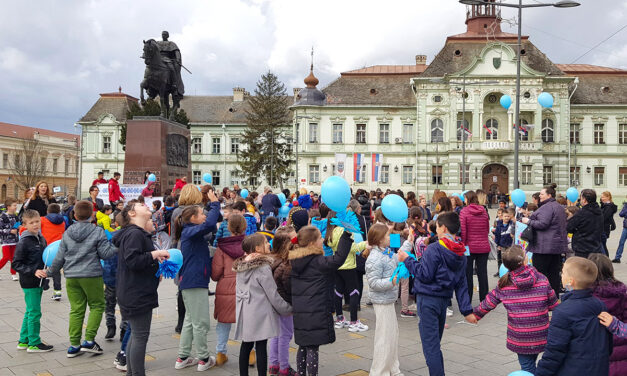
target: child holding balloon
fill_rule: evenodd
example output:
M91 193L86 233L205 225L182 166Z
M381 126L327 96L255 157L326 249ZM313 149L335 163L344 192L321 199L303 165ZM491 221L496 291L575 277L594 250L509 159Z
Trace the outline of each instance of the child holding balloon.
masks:
M65 232L59 244L58 251L49 269L51 274L63 269L66 280L66 288L70 305L69 326L70 346L67 351L67 357L72 358L87 352L97 354L102 354L104 350L94 341L106 306L103 285L103 271L100 260L112 258L117 253L117 249L108 240L102 228L92 224L93 206L91 202L83 200L76 203L74 210L74 216L77 221ZM90 311L85 332L84 340L81 344L84 319L87 305Z
M397 298L397 277L392 278L398 263L397 255L389 249L390 242L389 229L385 224L377 223L372 226L368 232L368 246L371 247L365 266L369 289L369 296L374 308L377 323L374 338L374 352L370 375L401 375L398 357L398 344L399 332L394 303Z
M197 371L203 371L213 367L216 363L215 357L209 355L207 343L207 335L210 325L210 319L208 295L208 288L211 276L212 261L205 235L215 230L217 221L220 214L220 204L212 189L207 192L210 203L210 211L206 216L202 207L195 205L186 207L177 219L176 231L174 235L174 243L180 242L181 251L183 255L183 262L179 272L179 286L185 306L186 312L181 332L178 357L175 363L175 369L182 369L197 364ZM198 359L190 358L192 343L195 345Z
M42 342L40 336L41 303L42 291L48 289L47 275L44 269L43 254L46 242L40 232L41 223L39 213L35 210L29 209L24 211L22 219L25 230L17 244L12 264L13 269L18 272L20 285L24 292L26 307L17 347L18 350L25 350L30 353L45 352L52 351L53 347Z

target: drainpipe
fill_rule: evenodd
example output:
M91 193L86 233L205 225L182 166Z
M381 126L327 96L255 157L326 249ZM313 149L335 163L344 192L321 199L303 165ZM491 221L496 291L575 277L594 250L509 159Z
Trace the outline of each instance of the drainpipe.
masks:
M568 141L569 139L568 160L568 171L567 171L569 179L569 186L573 185L573 181L569 178L571 177L570 173L571 167L571 149L572 145L571 141L570 132L571 132L570 119L568 119L569 121L569 134ZM572 93L570 94L569 99L569 107L571 103L571 99L577 89L579 81L578 77L575 77L574 84L575 82L575 87Z

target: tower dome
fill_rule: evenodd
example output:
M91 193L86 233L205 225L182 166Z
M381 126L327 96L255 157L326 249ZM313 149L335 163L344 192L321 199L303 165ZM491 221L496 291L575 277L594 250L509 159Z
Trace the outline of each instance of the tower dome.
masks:
M310 68L310 73L304 80L306 87L300 90L296 97L295 105L302 105L321 106L325 105L326 101L326 95L315 87L319 84L319 80L315 76L313 72L313 49L312 47L311 57L312 55L312 60Z

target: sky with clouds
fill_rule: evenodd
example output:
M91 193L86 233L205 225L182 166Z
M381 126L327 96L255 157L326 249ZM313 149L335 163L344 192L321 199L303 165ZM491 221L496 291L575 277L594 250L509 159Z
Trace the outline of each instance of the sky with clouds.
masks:
M176 1L146 0L53 0L42 2L4 2L0 15L0 121L74 133L73 124L88 111L100 93L116 91L121 85L123 92L138 97L144 66L140 58L143 39L160 38L161 30L167 30L182 51L183 63L193 74L182 73L187 95L228 95L236 85L252 91L261 74L271 69L289 89L303 86L302 80L308 74L311 46L315 48L315 72L323 87L338 77L340 72L378 64L413 64L415 54L426 54L429 62L444 44L446 36L465 32L465 7L456 0L321 0L315 1L289 0L180 0ZM573 9L542 8L525 10L523 14L523 31L554 63L569 63L627 23L627 0L579 0L583 5ZM576 62L627 69L627 28ZM504 31L516 33L515 10L503 8ZM539 2L535 0L523 0L527 3Z

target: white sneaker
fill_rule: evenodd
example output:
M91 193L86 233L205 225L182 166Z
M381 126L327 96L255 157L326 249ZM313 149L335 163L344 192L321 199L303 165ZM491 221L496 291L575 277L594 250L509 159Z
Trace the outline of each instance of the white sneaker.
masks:
M19 279L18 275L12 275L12 280L15 281L19 281Z
M210 356L207 362L202 361L204 360L199 360L198 362L197 371L205 371L215 366L216 364L216 360L214 356Z
M335 329L341 329L349 326L351 324L346 319L342 317L341 319L336 318L335 323L334 325Z
M446 311L446 316L449 317L453 316L454 313L452 309L451 308L447 308Z
M180 359L182 358L177 358L175 365L175 369L184 369L184 368L198 364L198 359L190 357L189 357L184 360Z
M350 332L361 332L366 331L370 328L368 326L360 322L360 320L355 321L357 322L351 323L350 324L348 330Z

